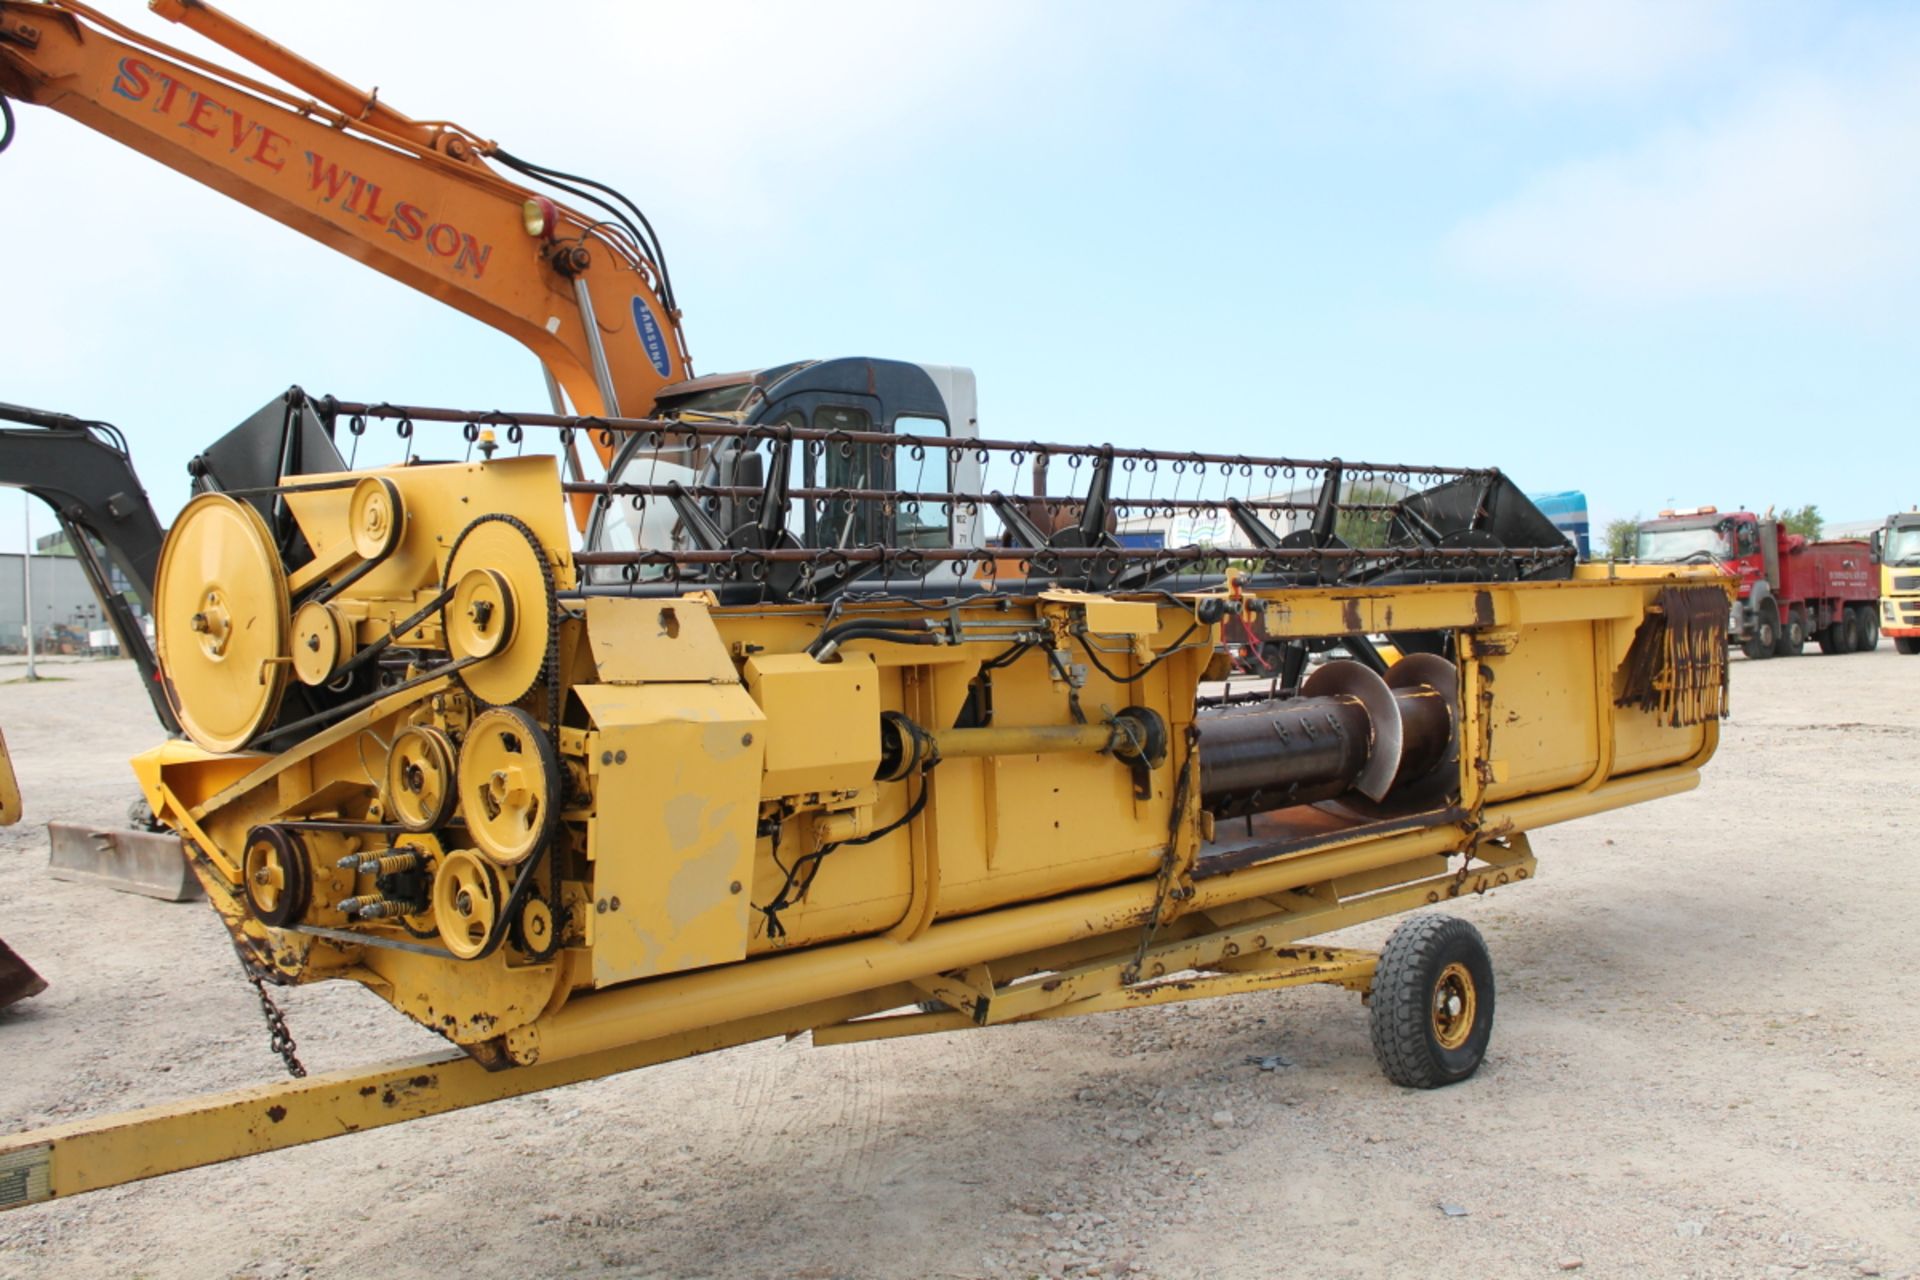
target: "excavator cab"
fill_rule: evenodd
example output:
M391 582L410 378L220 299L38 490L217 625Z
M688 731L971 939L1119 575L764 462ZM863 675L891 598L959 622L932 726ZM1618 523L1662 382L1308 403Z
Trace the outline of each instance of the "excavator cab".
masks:
M687 446L667 437L630 436L608 469L612 491L598 498L585 537L587 550L661 552L788 545L811 548L872 546L931 548L969 544L977 517L962 504L901 504L889 513L873 502L835 503L829 495L897 489L976 491L980 464L969 455L951 463L952 475L927 476L927 465L946 467L949 451L883 447L872 434L972 438L978 433L975 385L971 369L866 358L791 363L759 371L713 375L668 387L658 402L656 417L691 422L730 422L771 429L722 445ZM590 582L629 583L661 579L668 568L641 564L630 577L625 566L594 568ZM820 447L780 439L780 427L810 428L843 434L845 441Z

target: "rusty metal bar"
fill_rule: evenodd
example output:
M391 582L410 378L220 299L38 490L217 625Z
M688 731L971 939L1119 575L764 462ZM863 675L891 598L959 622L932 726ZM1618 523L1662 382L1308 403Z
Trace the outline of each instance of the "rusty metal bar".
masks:
M1303 471L1315 476L1334 464L1335 460L1084 445L1066 445L1036 441L920 436L882 431L847 431L765 424L759 425L568 415L534 412L476 411L346 401L327 396L319 402L324 411L353 418L376 418L482 426L548 427L625 434L654 433L663 448L676 436L692 447L705 440L800 441L840 446L873 445L902 450L942 449L951 452L1005 452L1017 455L1016 461L1029 455L1171 464L1178 475L1188 468L1226 468L1251 476L1257 468L1288 479ZM1468 468L1396 463L1339 461L1349 479L1365 482L1418 476L1477 477L1499 475L1497 468Z
M1167 548L978 546L954 548L910 548L870 545L846 548L694 549L666 551L581 551L571 557L580 565L808 563L839 560L855 563L971 562L987 560L1199 563L1245 561L1285 564L1392 560L1417 566L1491 562L1539 565L1574 558L1574 548L1430 548L1422 547L1295 549L1196 546Z
M1049 513L1082 510L1086 504L1083 498L1064 496L1037 498L1032 496L926 490L851 488L790 488L786 497L799 500L897 503L914 502L988 508L997 499L1008 498L1028 506L1043 506ZM724 485L687 485L577 481L561 486L566 494L654 497L690 496L697 499L746 500L757 503L764 493L758 486ZM1174 514L1229 509L1233 505L1259 510L1288 511L1314 511L1318 503L1269 499L1165 499L1114 497L1106 505L1120 514ZM1340 510L1390 515L1401 510L1400 503L1341 503L1334 504Z

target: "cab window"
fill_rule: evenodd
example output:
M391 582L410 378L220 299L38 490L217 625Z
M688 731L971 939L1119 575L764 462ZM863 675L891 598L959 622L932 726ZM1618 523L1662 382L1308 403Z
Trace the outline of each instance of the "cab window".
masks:
M843 447L829 442L823 451L821 486L828 489L871 489L891 487L884 460L876 446L855 444ZM829 501L827 509L817 514L819 536L815 545L842 547L870 545L881 541L882 526L875 505L867 502L837 503ZM864 432L872 430L871 418L865 411L852 407L824 405L815 410L812 426L819 431Z
M951 510L947 505L936 500L898 505L894 519L895 545L905 548L943 548L951 545ZM895 470L898 486L907 491L952 491L952 452L944 449L927 448L922 457L915 458L907 449L896 450ZM948 423L938 418L903 415L895 419L894 430L899 434L931 438L948 436Z

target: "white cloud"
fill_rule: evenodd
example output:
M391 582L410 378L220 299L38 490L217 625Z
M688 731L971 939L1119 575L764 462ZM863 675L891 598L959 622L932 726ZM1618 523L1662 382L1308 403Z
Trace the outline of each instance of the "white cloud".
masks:
M1446 245L1449 260L1472 273L1606 299L1657 302L1702 298L1782 297L1806 300L1845 300L1911 281L1920 260L1920 58L1877 74L1783 82L1714 119L1665 130L1630 148L1551 169L1501 204L1458 226Z
M1394 53L1408 68L1431 77L1510 88L1532 94L1604 94L1637 91L1696 67L1729 50L1740 39L1734 6L1726 0L1456 0L1443 4L1422 0L1389 0Z
M550 7L529 26L526 7L492 0L458 6L457 24L440 9L353 0L320 8L288 6L271 14L272 35L356 84L382 83L382 98L417 117L448 116L529 160L611 182L647 209L679 209L681 224L700 220L716 233L777 231L789 219L878 192L832 185L849 172L874 176L892 148L927 144L954 116L1013 113L1020 83L1041 74L1067 16L1005 0L953 6L842 0L803 4L756 4L735 0L663 5L597 0ZM380 34L372 44L355 30ZM360 16L343 24L342 9Z

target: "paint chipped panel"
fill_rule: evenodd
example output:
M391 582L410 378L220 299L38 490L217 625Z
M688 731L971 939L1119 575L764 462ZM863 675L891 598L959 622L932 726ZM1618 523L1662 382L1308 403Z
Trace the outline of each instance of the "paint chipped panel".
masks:
M752 871L765 736L762 711L739 685L676 685L600 686L583 700L594 715L601 751L592 760L598 805L588 833L594 865L592 978L603 985L743 959L747 949Z
M600 680L616 683L654 682L735 683L740 677L704 602L696 599L644 599L593 597L586 601L587 634Z

